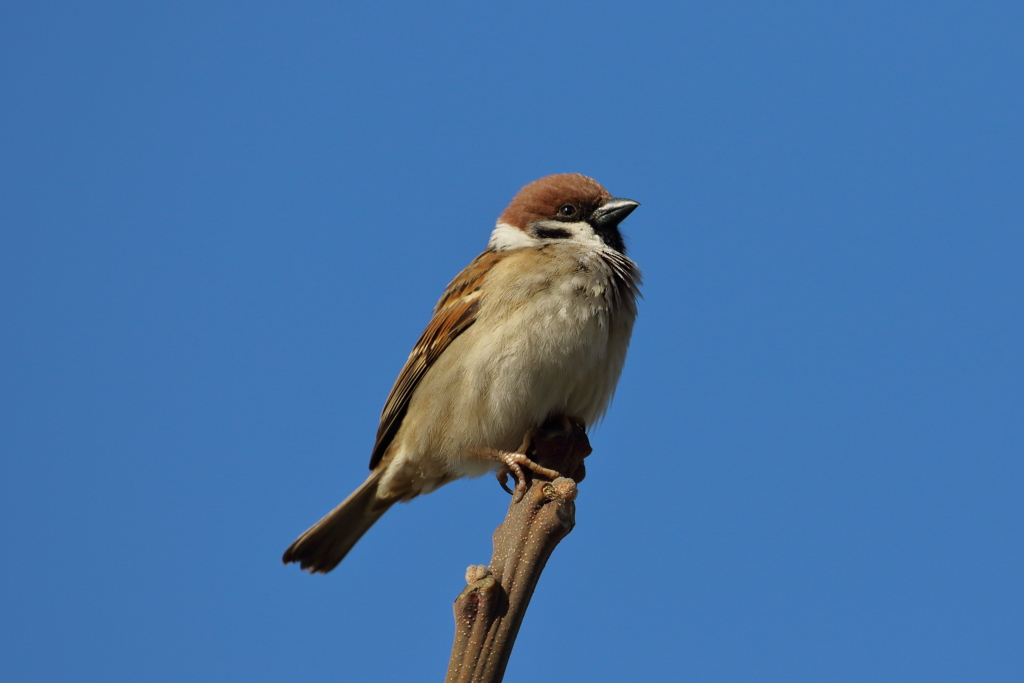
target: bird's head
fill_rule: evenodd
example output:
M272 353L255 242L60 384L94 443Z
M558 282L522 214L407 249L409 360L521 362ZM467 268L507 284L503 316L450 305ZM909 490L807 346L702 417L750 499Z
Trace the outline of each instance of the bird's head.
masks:
M596 241L623 254L626 248L618 226L640 203L632 200L614 197L594 179L575 173L547 175L523 187L499 217L489 246L499 250L541 245L562 240L570 240L592 244Z

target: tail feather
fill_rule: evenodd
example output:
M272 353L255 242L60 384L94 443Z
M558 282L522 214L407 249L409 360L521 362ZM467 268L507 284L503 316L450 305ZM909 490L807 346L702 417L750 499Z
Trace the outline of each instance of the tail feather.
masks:
M335 568L370 527L390 508L392 501L379 501L376 495L383 469L381 468L371 474L368 479L339 505L301 535L285 552L282 559L285 564L299 562L302 569L315 573L326 573Z

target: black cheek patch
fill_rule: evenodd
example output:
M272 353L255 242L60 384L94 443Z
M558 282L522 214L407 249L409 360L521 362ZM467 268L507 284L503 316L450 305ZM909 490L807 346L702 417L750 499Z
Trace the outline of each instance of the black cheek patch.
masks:
M534 233L538 238L545 239L562 239L571 237L571 233L567 230L559 228L543 227L536 227Z

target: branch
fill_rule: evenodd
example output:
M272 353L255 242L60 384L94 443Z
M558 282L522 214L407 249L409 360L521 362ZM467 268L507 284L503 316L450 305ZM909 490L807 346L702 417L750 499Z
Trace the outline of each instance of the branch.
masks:
M493 539L494 548L490 566L472 565L466 571L467 586L457 598L454 605L456 632L446 683L500 683L526 610L545 564L556 546L575 526L576 483L585 477L583 459L592 452L583 425L570 421L571 429L563 429L561 418L548 421L536 435L529 456L535 462L565 475L551 482L534 477L527 469L528 489L521 501L511 503L504 522L496 529Z

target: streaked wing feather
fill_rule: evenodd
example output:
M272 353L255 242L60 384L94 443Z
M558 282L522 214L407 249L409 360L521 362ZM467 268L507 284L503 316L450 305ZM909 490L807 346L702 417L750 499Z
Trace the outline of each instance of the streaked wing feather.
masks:
M370 462L370 470L374 469L380 462L399 429L415 390L425 374L456 337L474 323L481 298L480 288L485 275L503 256L498 253L488 249L475 259L449 284L434 310L434 315L416 344L398 377L385 404Z

